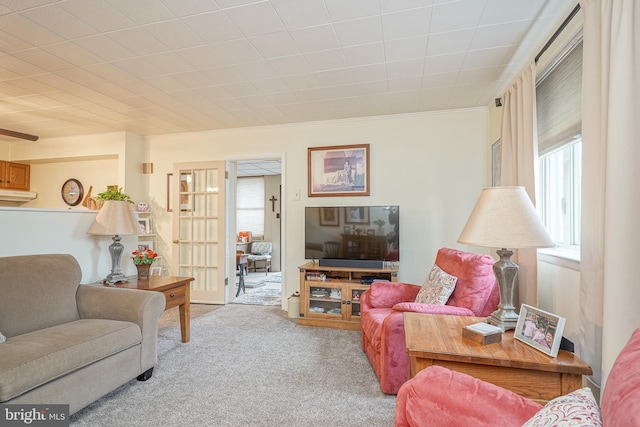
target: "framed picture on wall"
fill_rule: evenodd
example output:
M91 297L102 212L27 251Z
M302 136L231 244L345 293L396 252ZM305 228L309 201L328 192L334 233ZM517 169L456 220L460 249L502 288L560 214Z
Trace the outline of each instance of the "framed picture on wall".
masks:
M514 334L514 338L552 357L556 357L558 353L565 324L565 318L525 304L522 304Z
M308 148L308 197L332 196L370 196L369 181L370 172L369 151L369 144L331 146Z

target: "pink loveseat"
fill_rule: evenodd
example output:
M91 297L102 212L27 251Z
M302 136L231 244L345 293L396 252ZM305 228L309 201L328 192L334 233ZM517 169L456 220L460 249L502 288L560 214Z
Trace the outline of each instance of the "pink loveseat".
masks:
M403 383L407 381L409 360L406 351L404 335L403 311L407 311L437 314L475 316L488 316L497 309L499 301L499 292L495 275L492 268L495 261L490 255L481 255L442 247L437 253L435 264L447 273L458 278L454 291L446 305L423 304L414 302L421 287L414 284L390 282L375 282L361 295L362 339L362 346L379 380L382 391L388 394L396 394Z
M602 394L600 409L596 403L581 398L583 391L574 392L549 402L544 408L539 404L493 384L438 366L431 366L421 371L413 378L405 383L399 390L396 403L396 427L443 427L447 426L464 427L521 426L533 417L546 420L550 424L531 424L538 425L599 425L599 417L605 427L640 427L640 328L637 328L618 356L609 375Z

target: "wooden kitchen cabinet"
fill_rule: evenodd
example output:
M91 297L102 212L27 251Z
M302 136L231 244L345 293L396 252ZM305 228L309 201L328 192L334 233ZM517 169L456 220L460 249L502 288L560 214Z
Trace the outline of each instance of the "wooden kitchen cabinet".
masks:
M0 161L0 188L7 189L29 191L30 189L30 165L26 164L3 161Z

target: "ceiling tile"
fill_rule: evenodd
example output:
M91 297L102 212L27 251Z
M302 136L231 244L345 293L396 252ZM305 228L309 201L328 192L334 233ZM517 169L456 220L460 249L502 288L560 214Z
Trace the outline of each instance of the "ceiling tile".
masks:
M271 0L271 3L276 10L280 18L285 25L287 29L292 30L301 28L327 24L331 22L323 0L307 0L303 1L297 0Z
M341 50L337 49L332 50L328 50L309 53L303 55L310 67L312 71L322 71L340 68L344 68L346 64Z
M74 16L100 32L109 32L128 28L134 26L134 22L127 17L106 1L95 1L89 2L85 0L67 0L56 4L68 13Z
M192 30L206 42L212 44L241 38L243 36L241 32L223 11L218 11L187 17L182 19Z
M347 66L352 67L358 67L363 65L380 64L384 63L385 59L385 45L381 42L374 43L364 44L353 46L349 46L342 49Z
M446 32L477 27L481 19L482 14L486 7L487 0L459 0L459 1L436 4L433 7L432 26L431 31L435 33Z
M71 39L83 37L96 34L97 30L68 12L57 5L51 5L27 10L22 12L23 16L36 23L48 30L59 35L65 39Z
M389 40L399 38L404 38L416 36L422 36L428 34L430 28L432 8L430 7L414 9L382 15L382 24L385 40Z
M93 53L104 61L106 62L120 59L129 58L135 56L135 53L123 46L119 43L105 35L97 35L76 40L73 42L85 50Z
M427 44L428 36L419 36L417 37L402 39L388 40L384 42L384 48L385 56L387 61L395 61L419 58L424 58L427 50Z
M214 50L209 46L200 46L179 50L175 52L188 62L195 68L200 70L228 65L228 63Z
M329 12L331 19L335 22L379 15L379 8L377 2L369 0L325 0L325 4Z
M162 43L144 28L142 27L135 28L108 33L107 36L127 49L137 55L143 56L167 51L168 47Z
M421 7L432 6L434 2L433 0L379 0L380 5L381 13L387 13L400 11L410 9L420 8Z
M302 52L311 52L321 50L331 49L340 47L339 43L332 25L319 25L321 26L310 27L292 31L290 33Z
M376 17L365 18L354 20L334 23L334 28L339 42L341 46L348 46L382 41L382 29L380 19L377 15Z
M466 52L470 47L472 42L473 42L476 31L475 29L469 29L465 30L461 30L444 33L430 34L427 49L427 56L435 56L460 52Z
M112 5L136 24L142 25L171 19L176 16L159 0L137 0L133 1L129 0L108 0L111 5Z
M300 51L294 40L288 32L280 31L262 35L262 36L249 38L250 42L262 56L267 59L284 56L299 54Z
M192 30L180 20L171 20L145 26L145 30L148 32L165 46L174 50L200 46L203 44L203 40Z
M279 76L287 76L292 75L307 74L311 72L311 70L303 55L294 55L285 57L275 58L268 61L272 68L277 72Z
M182 17L218 10L220 8L211 0L162 0L162 2L175 16ZM81 1L83 0L76 0Z
M237 40L215 44L213 47L219 55L229 63L232 64L237 64L245 62L254 62L262 59L262 58L255 48L245 39Z
M238 64L233 67L248 80L258 80L271 79L279 76L277 74L274 70L268 63L263 61L248 63Z
M249 37L274 32L282 31L285 29L283 23L274 9L269 2L259 2L226 10L225 13L229 17L245 36Z

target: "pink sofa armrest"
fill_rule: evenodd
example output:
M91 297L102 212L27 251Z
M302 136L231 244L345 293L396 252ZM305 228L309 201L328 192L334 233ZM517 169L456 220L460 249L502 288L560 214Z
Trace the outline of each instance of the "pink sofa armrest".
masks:
M542 405L518 395L510 391L467 375L438 366L430 366L402 385L397 396L395 426L400 427L410 426L415 427L429 426L434 427L442 426L471 427L520 426L541 409Z
M403 312L412 312L432 314L456 315L459 316L475 316L475 314L470 310L466 308L446 305L431 304L408 302L401 302L403 303L398 303L393 306L393 310Z
M365 293L368 293L367 298L367 302L370 308L391 308L397 303L414 301L420 289L420 286L412 284L399 282L374 282Z

